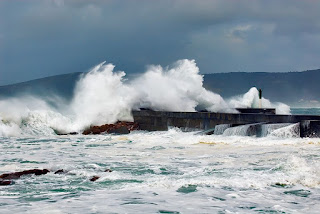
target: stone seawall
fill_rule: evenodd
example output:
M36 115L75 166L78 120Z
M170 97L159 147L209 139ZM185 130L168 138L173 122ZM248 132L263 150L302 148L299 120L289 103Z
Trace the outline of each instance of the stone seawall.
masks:
M316 122L320 120L320 116L304 115L282 115L260 114L255 114L251 113L245 114L240 113L240 114L204 112L168 112L160 111L142 110L140 111L134 111L132 112L135 122L137 122L142 130L155 131L161 131L168 130L169 126L175 127L191 129L200 129L204 130L213 128L217 125L222 124L227 124L238 125L258 123L296 123L300 122L304 124L307 123L303 121L315 121L312 123L308 123L310 128L304 129L306 133L311 130L315 131L313 127L310 127L310 125L315 126L320 123ZM316 129L316 132L320 132L320 130ZM303 132L300 136L304 136Z

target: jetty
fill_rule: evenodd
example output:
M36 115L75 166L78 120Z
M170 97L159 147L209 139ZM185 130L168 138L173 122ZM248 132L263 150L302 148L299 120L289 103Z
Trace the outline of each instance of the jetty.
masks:
M139 124L140 129L150 131L163 131L168 130L169 127L177 127L186 130L202 130L207 134L220 134L225 132L229 127L241 127L245 130L244 135L264 136L264 134L266 127L273 129L279 128L295 124L297 128L297 134L301 137L320 137L320 116L314 115L277 115L275 109L259 108L245 108L243 109L237 109L239 113L226 113L204 112L179 112L159 111L155 111L148 109L143 109L139 111L133 111L132 114L135 122Z

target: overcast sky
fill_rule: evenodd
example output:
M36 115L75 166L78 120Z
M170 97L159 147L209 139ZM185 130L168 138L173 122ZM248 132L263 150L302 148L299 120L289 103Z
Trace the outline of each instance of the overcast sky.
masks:
M86 71L93 66L103 61L107 61L116 65L116 70L123 70L127 73L133 73L144 72L147 64L160 64L165 66L174 62L179 59L195 59L202 73L231 72L243 71L250 72L277 72L298 71L320 68L320 1L311 0L178 0L36 0L20 1L16 0L0 0L0 85L9 84L49 76L66 73Z

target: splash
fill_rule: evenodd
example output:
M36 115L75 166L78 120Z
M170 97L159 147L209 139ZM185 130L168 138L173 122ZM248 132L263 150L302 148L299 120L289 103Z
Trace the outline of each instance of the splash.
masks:
M264 137L265 137L272 134L275 130L286 127L294 124L286 123L279 123L277 124L263 124L261 127L261 136Z
M100 125L108 123L113 123L119 120L128 121L132 121L131 110L136 96L133 88L124 84L123 78L126 74L123 72L112 72L115 66L111 64L106 64L103 62L95 67L88 73L82 77L76 85L75 94L71 104L71 111L74 115L74 123L73 128L76 130L80 130L93 124Z
M57 110L48 104L48 101L36 97L28 96L23 97L15 98L0 101L0 136L7 137L23 135L49 135L54 134L54 130L68 129L70 126L70 120L57 111ZM60 100L59 99L55 101L57 104ZM50 101L54 100L52 98Z
M224 131L231 127L231 124L218 124L220 125L216 125L214 130L214 134L217 135L221 135L225 132Z
M219 95L207 90L203 86L203 78L194 60L185 60L178 61L171 66L164 68L158 65L149 66L146 72L129 81L125 79L125 72L121 71L114 71L115 66L104 62L94 67L87 73L82 76L76 85L73 99L68 103L57 97L51 96L44 98L32 96L19 97L0 101L0 136L14 136L23 134L38 135L47 135L54 134L54 130L61 132L71 132L76 131L80 132L91 125L100 125L108 123L113 123L119 120L124 121L133 121L131 111L141 108L148 108L163 111L182 111L193 112L197 109L203 109L214 112L236 113L235 107L256 107L258 102L258 92L256 88L252 88L245 94L226 101ZM284 104L273 104L268 99L263 98L262 102L264 107L272 107L276 106L278 113L288 113L291 109Z
M285 138L300 137L300 124L298 123L296 123L294 124L277 129L271 132L270 135L273 136Z
M243 95L232 97L228 102L231 107L236 108L259 108L259 92L256 87L252 87L248 92ZM271 103L267 98L262 97L261 103L263 108L276 108L277 115L278 114L290 114L290 107L287 105L279 102L275 103Z
M231 109L221 96L205 89L203 86L203 76L199 74L199 70L194 60L179 60L169 69L165 69L160 66L150 66L146 73L134 80L131 84L136 90L139 95L138 103L136 103L135 107L147 107L155 110L170 111L187 111L192 112L196 111L196 107L198 106L209 111L222 112L235 112L234 109Z

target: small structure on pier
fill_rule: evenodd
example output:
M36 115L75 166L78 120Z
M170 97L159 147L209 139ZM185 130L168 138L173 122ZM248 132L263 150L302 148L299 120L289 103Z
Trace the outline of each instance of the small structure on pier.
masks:
M243 114L268 114L275 115L276 113L276 109L272 108L236 108L236 110Z

